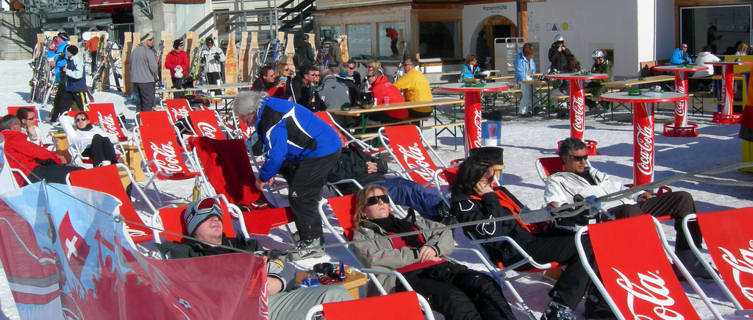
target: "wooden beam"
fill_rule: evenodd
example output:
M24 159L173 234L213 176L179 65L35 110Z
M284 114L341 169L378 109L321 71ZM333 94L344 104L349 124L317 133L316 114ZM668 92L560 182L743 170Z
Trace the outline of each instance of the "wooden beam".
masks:
M528 38L528 17L527 6L528 0L517 0L517 28L519 37Z

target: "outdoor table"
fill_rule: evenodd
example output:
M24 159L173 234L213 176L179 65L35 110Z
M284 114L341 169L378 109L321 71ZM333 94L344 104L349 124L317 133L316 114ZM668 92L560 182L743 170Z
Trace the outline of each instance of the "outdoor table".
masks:
M464 83L453 83L443 85L437 88L440 90L455 92L461 92L464 94L465 136L464 142L465 146L465 154L467 158L470 149L475 148L482 147L482 143L481 139L482 135L481 128L482 119L481 106L481 92L492 92L508 90L509 86L505 83L481 83L473 85L467 85Z
M722 66L722 76L721 95L723 103L722 111L713 113L712 122L723 124L730 124L739 123L741 119L741 113L733 113L734 87L734 78L733 67L739 65L751 65L753 62L733 61L722 61L718 62L707 62L707 64L714 66Z
M633 173L634 185L638 186L652 182L654 174L654 104L662 102L674 102L688 99L688 95L674 92L651 92L643 91L638 95L631 95L627 92L619 92L602 94L599 100L612 102L633 103L633 130L634 134L633 145L633 154L634 160Z
M687 115L687 100L680 100L675 102L674 115L676 120L672 123L665 123L663 132L665 136L676 137L694 137L698 135L697 130L697 125L688 122ZM688 94L688 73L704 70L712 67L710 66L686 65L668 65L664 66L657 66L653 69L658 71L675 72L674 84L675 84L675 93Z
M609 77L609 74L597 73L571 73L567 74L547 74L546 78L554 80L569 80L570 110L570 129L571 137L581 140L583 140L583 135L585 128L585 96L583 84L585 80L604 79ZM588 155L597 155L596 146L597 142L592 140L586 140Z

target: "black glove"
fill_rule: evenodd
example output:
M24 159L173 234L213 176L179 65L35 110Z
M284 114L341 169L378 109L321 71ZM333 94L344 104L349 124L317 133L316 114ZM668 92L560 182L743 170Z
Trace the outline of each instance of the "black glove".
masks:
M206 63L206 61L205 57L201 57L200 62L202 64Z
M218 61L222 60L221 59L220 55L219 53L215 53L214 55L214 59Z

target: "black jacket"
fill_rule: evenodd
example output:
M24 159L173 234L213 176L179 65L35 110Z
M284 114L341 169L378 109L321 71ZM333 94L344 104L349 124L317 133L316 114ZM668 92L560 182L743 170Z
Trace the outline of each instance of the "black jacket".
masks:
M326 110L326 107L316 92L311 84L307 85L307 86L303 84L303 80L299 74L292 81L292 86L294 101L296 103L303 106L312 111Z
M568 56L573 55L566 46L564 51L559 52L555 43L550 48L548 53L548 57L550 62L550 69L557 69L560 73L564 71L567 65Z

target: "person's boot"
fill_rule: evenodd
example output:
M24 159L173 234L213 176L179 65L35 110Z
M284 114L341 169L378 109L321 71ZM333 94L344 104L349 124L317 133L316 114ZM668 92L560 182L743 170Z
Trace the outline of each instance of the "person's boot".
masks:
M298 241L296 247L298 251L290 253L290 257L292 261L301 260L312 258L317 258L324 257L325 253L324 249L314 247L320 247L323 243L323 238L322 237L309 240L302 240Z
M585 306L585 318L594 320L599 319L615 319L616 317L606 301L596 287L592 285L590 285L587 291Z
M712 277L703 266L702 264L695 255L689 248L685 250L681 250L675 253L680 261L694 278L709 279L713 279ZM678 274L679 279L684 280L685 278L681 276L681 273Z
M565 305L558 303L554 301L550 301L550 302L539 320L575 320L576 318L573 313L573 310L569 307Z

